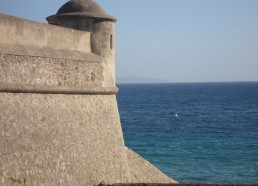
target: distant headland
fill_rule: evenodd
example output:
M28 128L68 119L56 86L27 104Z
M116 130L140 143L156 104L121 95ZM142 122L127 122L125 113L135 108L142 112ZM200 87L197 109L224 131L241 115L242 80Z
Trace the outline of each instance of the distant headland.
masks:
M143 83L171 83L168 80L162 79L151 78L147 77L131 76L127 76L123 77L117 77L116 82L119 84L135 84L140 83L138 84Z

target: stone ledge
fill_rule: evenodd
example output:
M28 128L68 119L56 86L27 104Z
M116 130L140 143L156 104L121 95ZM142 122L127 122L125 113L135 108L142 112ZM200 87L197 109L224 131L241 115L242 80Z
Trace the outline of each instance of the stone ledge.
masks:
M118 88L114 87L72 87L52 86L34 85L26 85L8 84L0 84L0 92L19 93L30 93L49 94L76 94L95 95L112 95L117 93L118 92Z
M100 63L102 62L102 58L96 54L70 50L59 50L46 47L26 46L19 45L13 44L0 43L0 53L3 54L12 55L23 56L42 57L53 58L60 59L64 59L77 60L91 62L96 62Z

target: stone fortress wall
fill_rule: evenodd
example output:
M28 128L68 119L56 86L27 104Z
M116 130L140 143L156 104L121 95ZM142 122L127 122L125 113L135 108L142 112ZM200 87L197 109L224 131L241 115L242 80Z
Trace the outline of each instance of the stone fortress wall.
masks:
M103 85L104 79L102 57L91 52L90 41L90 32L86 32L34 22L5 15L1 15L0 29L1 27L0 40L1 58L5 61L2 65L0 72L1 87L10 90L11 86L15 89L22 87L22 91L29 88L37 92L43 92L45 91L54 93L60 91L75 92L86 92L90 91L95 92L103 92L104 90ZM113 93L117 90L114 86L104 87Z
M81 12L74 15L70 12L67 14L63 12L48 18L50 25L35 22L7 15L0 14L0 147L0 185L95 185L101 183L130 183L145 182L174 183L175 181L169 178L148 162L132 151L125 147L116 100L117 89L115 85L114 54L115 54L114 33L115 19L104 12L96 3L89 0L71 0L61 10L69 11L74 9L74 3L81 8Z

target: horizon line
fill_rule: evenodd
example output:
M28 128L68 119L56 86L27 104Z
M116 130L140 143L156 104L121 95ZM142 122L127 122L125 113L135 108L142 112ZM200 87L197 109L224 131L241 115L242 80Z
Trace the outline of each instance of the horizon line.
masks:
M202 81L198 82L199 81L193 82L156 82L158 83L152 82L135 82L129 83L131 82L126 83L120 82L121 83L117 82L115 83L118 84L198 84L213 83L258 83L258 79L257 81L213 81L207 82L209 81L205 82L206 81L200 82Z

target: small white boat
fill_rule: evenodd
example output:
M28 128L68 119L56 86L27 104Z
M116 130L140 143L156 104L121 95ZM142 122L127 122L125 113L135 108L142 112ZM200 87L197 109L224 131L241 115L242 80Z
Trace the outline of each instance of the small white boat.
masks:
M175 118L178 118L179 116L176 112L174 115Z

